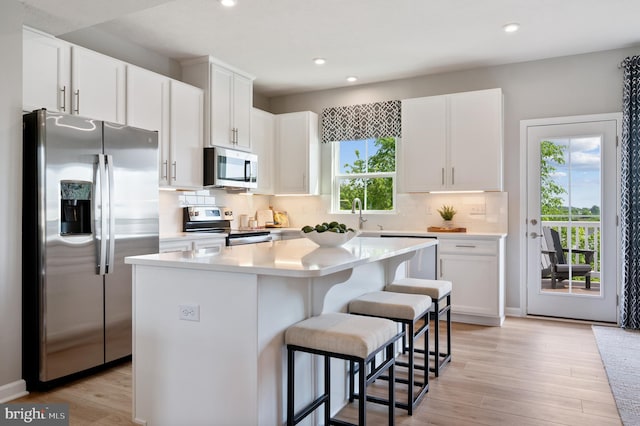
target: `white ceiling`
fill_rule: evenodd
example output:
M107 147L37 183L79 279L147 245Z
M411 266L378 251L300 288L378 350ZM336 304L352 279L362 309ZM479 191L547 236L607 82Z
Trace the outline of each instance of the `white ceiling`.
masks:
M209 54L255 76L254 86L257 92L269 97L280 95L349 85L344 78L352 74L360 77L356 85L435 73L562 56L640 45L640 0L239 0L235 8L224 8L215 0L21 0L25 7L25 24L58 35L93 26L138 44L165 56L178 60ZM517 33L505 34L501 27L508 22L519 22L522 28ZM314 57L325 57L328 63L317 67L311 62Z

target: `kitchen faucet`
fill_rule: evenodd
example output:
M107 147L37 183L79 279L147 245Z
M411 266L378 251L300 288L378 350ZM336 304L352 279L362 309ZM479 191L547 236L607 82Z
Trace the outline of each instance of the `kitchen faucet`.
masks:
M358 206L359 212L359 222L358 229L360 230L362 229L364 224L367 220L362 217L362 204L360 199L355 197L352 203L352 214L355 214L356 205Z

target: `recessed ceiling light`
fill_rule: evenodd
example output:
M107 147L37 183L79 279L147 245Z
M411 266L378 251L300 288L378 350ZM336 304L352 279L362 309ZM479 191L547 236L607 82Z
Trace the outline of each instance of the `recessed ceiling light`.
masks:
M518 31L520 27L520 24L518 23L510 23L503 26L503 30L508 33L512 33Z
M326 60L323 58L317 57L319 58L314 58L313 61L316 65L322 65L326 63Z
M354 82L358 80L359 79L355 76L349 76L345 79L349 82Z
M235 0L219 0L220 3L224 6L228 7L232 7L236 5L237 1Z

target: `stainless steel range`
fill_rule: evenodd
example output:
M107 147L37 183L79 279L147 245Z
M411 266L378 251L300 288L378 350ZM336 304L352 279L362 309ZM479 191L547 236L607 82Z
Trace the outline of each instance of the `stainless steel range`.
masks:
M226 245L229 246L267 242L272 240L270 232L265 230L235 230L231 229L231 223L233 220L233 212L227 208L210 206L190 206L183 208L183 231L191 233L227 233Z

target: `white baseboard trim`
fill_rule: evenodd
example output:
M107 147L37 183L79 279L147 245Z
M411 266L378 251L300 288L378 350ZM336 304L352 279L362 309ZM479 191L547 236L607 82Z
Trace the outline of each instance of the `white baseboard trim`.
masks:
M5 403L29 394L26 390L26 383L23 379L13 382L9 383L0 387L0 403Z
M452 322L458 322L463 323L480 325L487 326L501 326L504 320L504 317L493 317L480 315L468 314L456 313L452 313L451 318ZM442 322L442 318L440 321Z
M522 310L521 308L513 308L505 307L505 315L507 316L520 317L525 317L526 315Z

